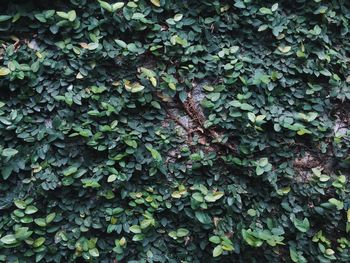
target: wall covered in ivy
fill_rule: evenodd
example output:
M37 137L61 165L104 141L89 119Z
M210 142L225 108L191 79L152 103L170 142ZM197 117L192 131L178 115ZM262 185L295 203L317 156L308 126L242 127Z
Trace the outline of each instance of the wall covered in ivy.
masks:
M114 2L91 0L27 1L3 0L0 7L0 262L184 262L350 262L350 185L349 181L350 155L350 2L346 0L185 0L139 0Z

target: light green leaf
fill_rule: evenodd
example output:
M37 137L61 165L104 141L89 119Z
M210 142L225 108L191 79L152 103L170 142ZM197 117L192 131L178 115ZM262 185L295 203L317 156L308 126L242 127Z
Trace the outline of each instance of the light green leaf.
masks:
M176 14L174 17L174 21L178 22L179 21L183 18L183 14Z
M20 227L15 230L15 238L18 240L24 240L31 236L31 235L33 232L34 231L29 231L29 228L27 227Z
M15 149L11 148L5 148L2 152L2 156L7 157L11 157L17 154L19 152Z
M216 244L220 244L221 240L219 236L213 236L209 238L209 241L212 243Z
M147 150L150 151L152 156L155 161L160 162L162 161L162 157L161 157L160 153L151 146L146 146Z
M271 9L264 7L260 8L259 10L262 14L266 14L271 15L273 14L271 10Z
M11 234L7 235L1 238L0 241L5 244L8 245L15 244L17 241L15 235Z
M214 248L213 253L213 257L217 257L221 255L223 253L223 249L221 245L218 245Z
M107 182L112 183L110 182L114 182L117 178L117 175L113 174L112 174L107 178Z
M35 248L37 248L43 245L46 239L44 237L40 237L34 241L33 246Z
M66 12L58 11L55 13L60 17L64 19L68 19L68 14Z
M46 221L45 219L46 223L47 224L48 224L52 222L55 218L56 217L56 213L54 212L52 213L51 213L46 216Z
M89 249L89 254L93 257L99 257L99 252L97 248L91 248L93 249Z
M25 214L30 214L28 215L36 213L38 210L39 209L32 205L28 205L30 206L26 207L25 212Z
M67 15L69 21L72 22L76 19L76 14L75 10L72 10L68 12Z
M184 228L179 228L176 233L177 233L177 237L184 237L188 235L189 234L189 230L188 230Z
M131 225L129 229L132 233L136 234L140 234L141 233L141 229L140 226L136 225L132 225L132 227Z
M294 218L293 221L294 226L299 230L299 231L304 233L308 231L310 227L310 224L308 218L304 218L304 220L302 220L302 221L296 218Z
M78 171L78 168L74 166L71 166L67 168L63 171L63 175L65 176L69 176L73 174Z
M34 221L38 226L45 227L47 224L45 219L43 218L36 218L38 219L34 219Z
M118 11L117 10L122 8L124 6L124 2L117 2L113 4L112 5L112 12Z
M127 46L127 45L124 41L117 39L113 40L117 43L116 44L123 48L126 48Z
M100 3L101 8L102 8L110 12L114 11L113 10L112 6L107 2L103 1L99 1L101 0L97 1Z

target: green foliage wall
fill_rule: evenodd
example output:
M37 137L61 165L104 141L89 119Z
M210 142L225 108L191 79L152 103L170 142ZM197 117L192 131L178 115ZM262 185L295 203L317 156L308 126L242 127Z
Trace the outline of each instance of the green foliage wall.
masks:
M350 262L349 134L350 64L350 3L346 0L286 0L282 1L252 0L141 0L114 2L85 0L55 1L1 1L0 17L0 262L318 262Z

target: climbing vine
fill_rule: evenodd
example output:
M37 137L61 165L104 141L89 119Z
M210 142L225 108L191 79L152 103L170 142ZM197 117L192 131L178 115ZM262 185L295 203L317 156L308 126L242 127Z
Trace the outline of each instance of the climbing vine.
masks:
M350 142L349 119L350 101L350 37L349 33L350 5L347 0L289 0L272 2L265 0L202 0L172 1L168 0L100 1L95 0L23 1L4 0L0 11L0 262L316 262L350 262L350 201L349 194Z

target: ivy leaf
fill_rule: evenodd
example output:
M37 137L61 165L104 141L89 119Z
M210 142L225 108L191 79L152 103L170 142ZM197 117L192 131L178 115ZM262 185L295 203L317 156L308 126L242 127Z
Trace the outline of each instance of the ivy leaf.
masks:
M291 50L291 46L279 46L278 49L281 53L287 53Z
M72 10L68 12L67 15L68 20L71 22L75 21L76 17L76 14L75 10Z
M160 7L160 0L150 0L152 4L158 7Z
M102 8L108 11L109 12L113 12L113 9L111 5L107 2L99 0L98 2L100 3L101 8Z
M209 238L209 241L212 243L216 244L220 244L221 240L219 236L213 236Z
M156 150L151 146L146 146L147 150L150 151L151 154L154 160L158 162L162 162L162 158L159 152Z
M309 230L310 226L310 224L308 218L304 218L304 220L302 220L302 221L296 218L294 218L293 223L296 228L301 232L305 233Z
M0 77L3 76L5 76L11 73L11 72L8 68L2 67L0 67Z
M132 225L132 227L131 225L129 229L132 233L136 234L140 234L141 233L141 229L140 226L136 225Z
M7 235L1 238L0 241L5 244L8 245L15 244L17 241L15 235L11 234Z
M2 152L2 156L7 157L11 157L17 154L19 152L15 149L11 148L5 148Z
M202 211L196 211L195 214L196 217L200 223L205 224L209 224L211 223L211 219L209 215L206 213Z
M118 2L113 4L112 5L112 12L114 12L120 9L124 6L124 2Z
M213 257L217 257L221 255L223 253L223 249L221 245L218 245L214 248L213 253Z
M0 23L11 19L12 17L13 16L7 15L0 15Z
M77 172L78 170L78 168L74 166L71 166L67 168L63 171L63 175L65 176L69 176Z
M188 235L189 234L189 230L188 230L184 228L179 228L176 233L177 233L177 237L184 237Z
M93 249L89 249L89 254L93 257L99 257L99 250L98 252L97 248L91 248Z
M262 14L266 14L271 15L273 14L271 10L271 9L264 7L260 8L259 10Z
M56 14L60 17L64 19L68 19L68 14L65 12L61 11L57 11Z

